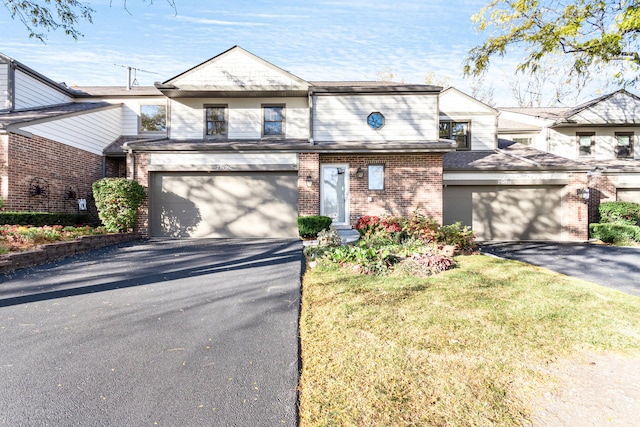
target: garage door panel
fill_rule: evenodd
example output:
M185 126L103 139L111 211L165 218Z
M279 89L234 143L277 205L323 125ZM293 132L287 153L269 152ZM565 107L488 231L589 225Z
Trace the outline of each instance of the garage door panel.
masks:
M295 173L262 172L258 173L179 174L156 174L153 181L154 193L162 195L153 202L152 219L152 234L156 236L177 237L295 237L297 233L297 177Z
M640 203L640 189L626 189L619 188L617 191L617 201L626 202Z
M466 186L464 187L454 187L453 191L445 188L445 222L448 218L465 217L469 218L463 224L471 226L478 240L559 240L561 236L561 187L526 187L504 186ZM471 214L452 213L451 210L463 209L471 205Z

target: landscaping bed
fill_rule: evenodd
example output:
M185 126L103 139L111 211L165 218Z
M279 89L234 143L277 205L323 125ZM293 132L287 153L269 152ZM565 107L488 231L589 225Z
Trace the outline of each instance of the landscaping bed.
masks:
M112 245L140 239L142 235L135 233L107 233L102 230L89 227L72 227L52 226L36 227L8 225L0 227L0 273L4 273L18 269L42 264L84 252Z

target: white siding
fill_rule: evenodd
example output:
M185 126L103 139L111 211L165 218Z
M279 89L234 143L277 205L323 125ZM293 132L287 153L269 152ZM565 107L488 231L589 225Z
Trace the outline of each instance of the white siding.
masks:
M32 77L17 69L15 75L15 109L25 109L74 102L71 97Z
M470 123L469 129L471 136L471 150L477 151L484 150L492 150L496 148L497 127L496 123L497 119L497 111L475 99L453 88L450 88L442 93L439 100L440 116L440 120L449 120L459 122L466 122Z
M135 136L139 135L139 125L140 105L167 105L167 99L163 96L157 96L159 97L119 98L108 98L104 99L100 98L82 99L81 102L93 102L102 101L117 104L123 104L121 111L122 116L121 119L122 126L121 131L121 135L126 136ZM167 107L167 115L169 116L169 111Z
M260 139L262 135L262 106L265 104L285 106L285 137L291 139L309 139L309 114L307 98L232 98L224 99L218 98L214 99L202 98L171 99L170 107L171 139L202 139L204 135L204 106L212 104L219 105L228 105L228 139Z
M581 124L607 124L611 125L616 124L640 124L640 101L630 96L623 93L616 93L611 97L592 106L571 117L571 120Z
M433 141L438 139L438 124L437 95L396 95L378 94L380 95L350 95L314 96L314 110L313 137L315 142L333 142L348 141L371 142ZM367 125L367 118L371 112L380 112L385 118L384 126L376 131Z
M549 129L549 151L554 154L573 159L578 159L578 152L576 134L584 132L594 132L596 136L594 154L594 159L599 160L608 160L616 158L616 148L617 142L615 137L615 133L626 132L634 132L634 155L635 159L640 159L640 127L577 127L571 128Z
M66 118L25 127L21 129L36 135L96 154L101 155L106 147L120 136L120 130L122 126L122 117L121 108L111 108L106 110L78 115Z
M305 89L307 85L293 78L283 71L262 62L247 53L240 50L236 50L204 64L175 79L171 82L180 87L188 86L205 87L209 86L216 87L241 88L254 87L276 87L284 89L299 88Z
M9 85L9 72L10 68L8 63L0 62L0 110L7 109L11 108L11 103Z

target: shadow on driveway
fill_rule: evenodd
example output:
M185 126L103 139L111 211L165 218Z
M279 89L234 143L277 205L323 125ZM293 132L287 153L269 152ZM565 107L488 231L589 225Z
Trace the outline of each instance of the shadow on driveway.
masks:
M619 247L577 242L558 243L552 242L511 242L503 243L496 242L479 244L481 252L494 255L503 258L516 260L542 267L567 275L579 278L630 294L640 296L640 247Z

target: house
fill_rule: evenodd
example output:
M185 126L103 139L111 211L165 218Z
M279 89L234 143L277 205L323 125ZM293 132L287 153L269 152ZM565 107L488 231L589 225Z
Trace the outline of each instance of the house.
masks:
M590 222L597 222L597 206L604 201L629 201L640 202L640 150L638 150L638 136L640 132L640 98L625 90L619 91L594 99L576 107L568 108L501 108L498 131L501 138L521 143L542 151L554 154L587 165L590 217Z
M586 206L576 192L587 184L587 168L580 162L568 162L558 156L518 144L498 142L498 111L453 88L383 82L312 82L304 80L236 46L152 87L95 87L67 88L4 56L4 109L0 115L0 138L4 138L6 164L11 171L3 171L3 195L9 209L32 209L32 194L28 185L35 177L47 181L51 198L66 197L56 189L66 186L60 163L71 162L81 194L97 175L129 177L138 181L148 190L138 223L141 232L159 237L296 237L296 218L300 215L328 215L336 226L350 228L361 215L408 214L416 210L447 224L458 221L473 227L480 240L585 240L587 236ZM60 93L58 98L25 104L18 94L33 86L36 92ZM11 169L27 151L33 152L26 161L38 170ZM43 160L44 153L51 151L66 154ZM75 163L68 157L89 156ZM19 85L23 74L33 79Z

